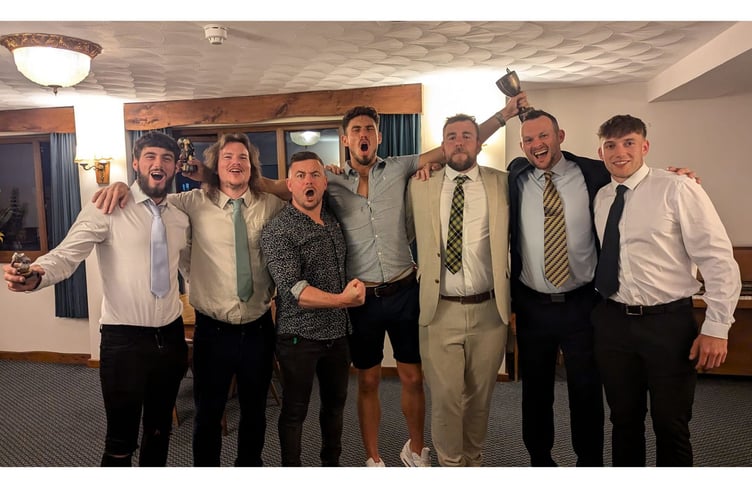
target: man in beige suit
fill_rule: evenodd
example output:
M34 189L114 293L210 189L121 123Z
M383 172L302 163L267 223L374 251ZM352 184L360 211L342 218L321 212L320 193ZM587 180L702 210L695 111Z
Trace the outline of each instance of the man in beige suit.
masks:
M444 466L480 466L482 461L481 449L486 435L490 402L498 371L504 356L510 311L508 261L508 188L506 172L476 165L476 158L481 149L478 126L473 117L461 114L448 119L444 125L442 146L448 167L434 173L428 181L412 180L409 188L418 248L418 279L420 283L420 351L425 376L431 395L431 421L433 442L440 464Z

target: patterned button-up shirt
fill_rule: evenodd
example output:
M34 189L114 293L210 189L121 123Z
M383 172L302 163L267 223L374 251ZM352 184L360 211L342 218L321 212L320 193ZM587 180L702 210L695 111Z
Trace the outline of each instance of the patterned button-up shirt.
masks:
M340 338L350 333L351 328L346 308L316 309L299 307L298 298L305 287L312 286L328 293L338 294L344 289L348 281L345 273L346 255L346 244L339 222L325 205L321 214L324 226L318 224L289 204L262 230L261 246L270 273L277 287L277 333L282 336L297 336L313 340L328 340Z

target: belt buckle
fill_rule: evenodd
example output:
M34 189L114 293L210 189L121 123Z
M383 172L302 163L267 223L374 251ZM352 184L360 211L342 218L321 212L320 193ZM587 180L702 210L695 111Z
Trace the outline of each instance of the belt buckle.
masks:
M625 311L626 315L631 316L642 316L643 314L643 306L641 305L625 305Z
M550 294L551 302L554 303L565 303L566 299L565 298L565 294L563 293L556 293L554 294Z
M373 292L375 297L379 298L383 297L379 294L380 290L384 290L388 289L391 284L392 283L382 283L382 284L375 287L373 287Z

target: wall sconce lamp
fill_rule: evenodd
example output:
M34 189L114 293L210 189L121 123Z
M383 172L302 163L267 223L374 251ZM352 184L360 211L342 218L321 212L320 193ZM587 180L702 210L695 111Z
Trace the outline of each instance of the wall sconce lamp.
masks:
M96 181L100 185L105 185L110 183L110 162L111 158L96 158L90 161L86 160L80 160L78 159L74 160L75 164L85 170L95 170Z
M35 83L52 88L54 95L62 87L69 87L77 84L89 75L91 60L102 51L102 46L86 40L61 35L38 33L18 33L0 37L0 44L6 47L12 54L18 70L27 78Z

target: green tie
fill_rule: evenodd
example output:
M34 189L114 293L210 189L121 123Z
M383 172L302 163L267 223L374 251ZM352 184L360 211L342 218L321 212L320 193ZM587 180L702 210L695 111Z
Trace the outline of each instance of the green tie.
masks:
M544 172L546 181L543 194L544 216L544 245L545 275L549 282L559 288L569 277L566 231L563 208L560 197L552 181L552 172Z
M464 194L463 183L470 179L466 176L460 175L455 178L456 185L453 194L448 227L448 234L447 238L445 267L453 274L460 270L462 265L462 235L463 223L464 201Z
M235 241L237 284L237 294L241 301L245 302L250 298L253 293L253 284L246 224L242 214L243 199L232 200L233 206L233 220Z

